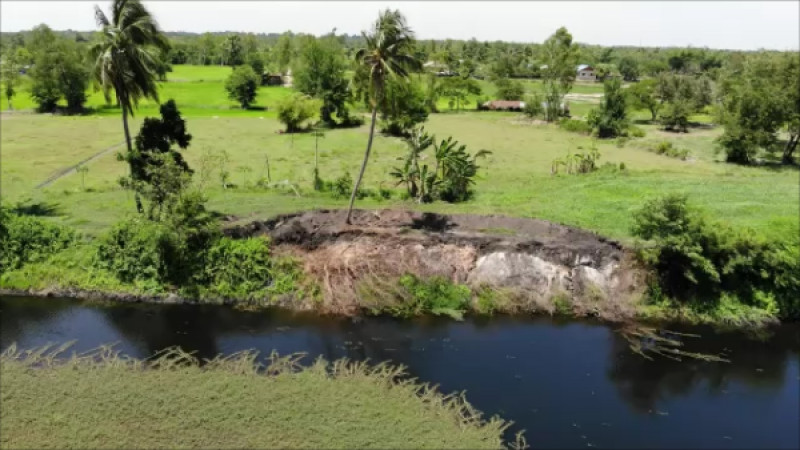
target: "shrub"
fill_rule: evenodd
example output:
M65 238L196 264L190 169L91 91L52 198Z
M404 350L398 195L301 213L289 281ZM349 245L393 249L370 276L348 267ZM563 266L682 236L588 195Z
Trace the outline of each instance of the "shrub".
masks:
M0 273L19 268L27 263L41 261L71 245L76 239L76 233L70 229L39 218L27 216L19 216L0 207Z
M653 242L652 246L640 248L639 252L641 259L657 273L659 291L678 299L705 302L719 299L726 293L736 295L739 300L748 305L769 303L768 299L773 295L782 317L796 317L800 309L800 274L796 247L767 242L749 230L735 230L718 223L708 223L700 212L690 207L685 195L671 195L649 201L634 216L633 234Z
M302 124L316 115L320 108L321 102L310 97L297 93L292 95L281 100L277 105L278 118L286 127L287 132L292 133L300 130Z
M591 126L587 122L579 120L574 119L562 118L558 123L560 128L564 129L566 131L584 134L590 134L592 130Z
M692 111L689 103L679 100L675 100L675 101L667 103L660 116L661 124L666 130L673 131L688 132L688 118Z
M331 192L335 198L347 198L351 193L353 186L353 180L348 171L345 174L336 179L333 183L331 187Z
M224 297L251 298L258 295L263 295L273 282L271 259L268 239L260 237L238 240L225 237L216 241L208 250L202 274L199 278L200 283L213 293Z
M471 297L471 291L467 286L455 284L441 277L435 277L425 280L409 274L401 277L399 283L402 300L388 309L391 314L404 317L409 317L429 313L435 315L446 315L458 320L462 319L464 313L468 308Z
M588 116L587 123L600 138L609 138L625 135L629 124L626 113L626 105L625 96L622 91L621 82L615 78L604 82L604 95L603 100L599 107L590 111Z
M525 90L524 86L521 82L514 80L510 80L506 78L500 78L495 82L497 98L501 100L521 100L525 94Z
M260 84L260 76L256 74L252 67L248 65L243 65L235 68L226 81L225 86L229 98L238 101L242 108L247 108L255 101L257 89Z
M689 155L689 149L681 149L675 148L671 142L667 141L662 141L655 145L657 146L650 148L651 151L660 155L664 155L669 157L676 158L683 160L687 159Z
M95 261L96 265L113 273L123 282L131 283L137 281L154 281L160 283L164 283L171 279L170 266L176 262L180 247L177 238L168 225L139 218L135 218L118 223L104 236L98 242L96 257Z
M633 138L640 138L645 136L646 135L645 130L640 127L639 127L632 125L628 127L628 135Z
M523 113L530 118L533 118L541 116L544 114L544 108L542 104L542 99L540 95L531 95L526 98L525 104L523 108Z

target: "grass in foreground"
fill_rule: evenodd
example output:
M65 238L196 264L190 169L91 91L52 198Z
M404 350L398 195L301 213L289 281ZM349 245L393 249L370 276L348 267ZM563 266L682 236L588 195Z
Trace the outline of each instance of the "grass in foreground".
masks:
M299 369L296 356L279 358L273 354L267 366L258 365L255 353L242 352L201 365L192 356L174 348L146 361L126 358L106 347L78 356L62 358L66 346L19 352L13 344L0 358L2 397L2 436L0 444L3 448L276 448L503 448L502 435L509 424L496 417L486 422L459 396L445 396L428 387L403 378L403 369L381 364L373 367L343 360L330 363L318 360L311 367Z

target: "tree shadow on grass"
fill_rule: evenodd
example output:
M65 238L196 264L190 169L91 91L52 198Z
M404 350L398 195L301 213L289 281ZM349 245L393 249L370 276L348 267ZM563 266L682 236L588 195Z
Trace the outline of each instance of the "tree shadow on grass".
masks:
M265 106L256 106L252 105L245 108L244 109L248 111L267 111L267 107Z
M17 215L38 216L45 216L52 217L58 215L59 207L57 203L52 203L41 201L43 202L29 203L20 202L9 209Z

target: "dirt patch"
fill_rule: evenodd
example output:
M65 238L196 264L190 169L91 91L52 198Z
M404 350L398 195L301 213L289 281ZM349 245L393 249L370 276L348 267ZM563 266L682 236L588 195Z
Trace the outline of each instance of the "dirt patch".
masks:
M263 235L271 237L277 253L288 254L301 259L305 272L322 287L324 311L353 314L363 307L362 288L369 284L373 291L388 288L399 277L408 273L423 277L439 276L480 289L486 287L513 292L516 298L528 298L530 310L553 310L553 300L567 296L575 312L585 315L595 315L614 320L626 319L633 314L641 284L628 252L618 243L588 231L540 220L490 215L486 216L463 214L450 215L402 210L355 210L350 224L345 224L346 210L316 210L278 216L270 219L227 228L225 234L238 238Z

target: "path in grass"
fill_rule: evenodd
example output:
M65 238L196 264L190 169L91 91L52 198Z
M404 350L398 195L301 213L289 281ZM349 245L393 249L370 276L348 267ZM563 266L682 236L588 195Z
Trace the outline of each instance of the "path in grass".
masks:
M36 186L36 189L40 189L50 185L59 179L75 172L77 168L94 160L113 150L117 149L125 144L125 140L117 144L107 148L83 160L72 166L63 169Z

